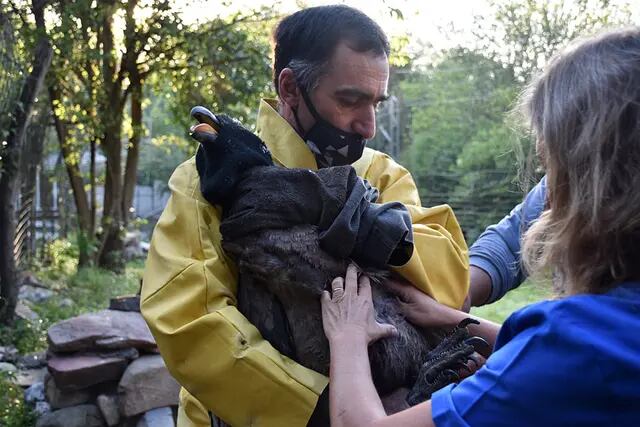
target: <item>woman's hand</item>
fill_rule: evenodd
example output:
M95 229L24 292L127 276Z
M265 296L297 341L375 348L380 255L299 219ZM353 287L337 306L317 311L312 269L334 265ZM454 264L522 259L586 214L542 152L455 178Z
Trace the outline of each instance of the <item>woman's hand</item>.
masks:
M404 316L413 324L422 327L451 327L457 325L459 321L463 318L461 312L439 303L435 300L410 284L408 283L395 280L389 280L385 283L389 290L398 296L401 310Z
M332 283L332 294L325 290L321 298L323 325L325 334L330 342L343 339L350 342L362 339L368 344L381 338L397 334L395 326L379 324L375 319L370 283L367 276L361 275L359 280L356 265L350 264L347 270L345 278L337 277Z

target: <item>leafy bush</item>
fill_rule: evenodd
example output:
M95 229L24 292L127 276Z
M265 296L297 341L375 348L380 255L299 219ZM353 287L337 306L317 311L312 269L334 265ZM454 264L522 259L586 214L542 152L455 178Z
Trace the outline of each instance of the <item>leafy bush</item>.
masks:
M61 275L70 275L77 269L79 252L78 251L78 246L67 239L57 239L47 244L45 251L45 255L49 269L54 273Z
M31 322L23 319L17 319L12 326L8 326L0 325L0 345L5 346L15 346L21 354L25 354L45 349L47 344L46 339L46 332L49 322L45 320L40 320L35 322Z
M0 372L0 425L6 427L31 427L35 425L36 421L36 415L30 407L26 405L23 399L23 392L20 386L15 385L11 381L11 374L4 372Z

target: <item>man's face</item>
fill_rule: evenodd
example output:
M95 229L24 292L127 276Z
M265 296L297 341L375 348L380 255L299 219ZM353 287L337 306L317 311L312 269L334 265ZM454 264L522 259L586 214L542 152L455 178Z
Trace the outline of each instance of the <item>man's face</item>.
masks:
M311 100L320 116L336 127L344 131L357 133L366 139L371 139L375 134L375 110L379 103L388 98L387 89L389 74L388 58L384 55L375 55L370 52L359 53L353 50L342 42L337 48L328 66L328 70L320 79L317 86L310 95ZM305 130L309 130L316 122L303 101L299 110L299 116L301 123Z

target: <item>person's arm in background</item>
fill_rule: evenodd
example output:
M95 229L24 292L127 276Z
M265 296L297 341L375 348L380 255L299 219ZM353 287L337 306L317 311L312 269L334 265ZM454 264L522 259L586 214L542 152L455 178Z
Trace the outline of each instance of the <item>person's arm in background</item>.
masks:
M526 277L520 262L520 245L522 236L533 221L539 217L544 208L546 193L546 176L528 193L524 201L515 208L497 224L488 227L480 236L469 250L470 264L470 287L469 292L472 306L479 306L497 301L509 291L518 287Z
M381 192L376 203L384 203L396 201L404 204L410 213L412 222L414 251L410 259L405 265L394 268L397 273L442 304L456 308L461 308L468 292L468 250L459 224L451 208L445 205L428 208L422 207L416 185L410 173L387 155L371 150L366 150L362 160L353 165L360 175Z

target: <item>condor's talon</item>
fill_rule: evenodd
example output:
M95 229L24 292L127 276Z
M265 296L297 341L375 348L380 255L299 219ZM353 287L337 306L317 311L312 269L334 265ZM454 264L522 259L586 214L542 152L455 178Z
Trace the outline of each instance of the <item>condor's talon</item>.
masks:
M467 362L472 361L474 364L477 370L481 365L480 363L474 355L473 354L468 356L467 357Z
M459 370L463 370L470 374L474 372L464 363L460 362L458 362L455 367L455 368Z
M488 342L484 339L481 337L477 336L473 336L469 338L468 338L463 341L465 345L466 344L472 346L477 352L476 345L480 345L482 347L487 350L490 350L490 346Z
M466 318L459 322L459 323L457 326L457 328L463 329L464 328L471 324L475 324L477 325L481 323L477 320L470 318Z
M455 378L455 381L459 381L460 379L459 373L451 369L447 369L444 371L451 379L451 377Z

